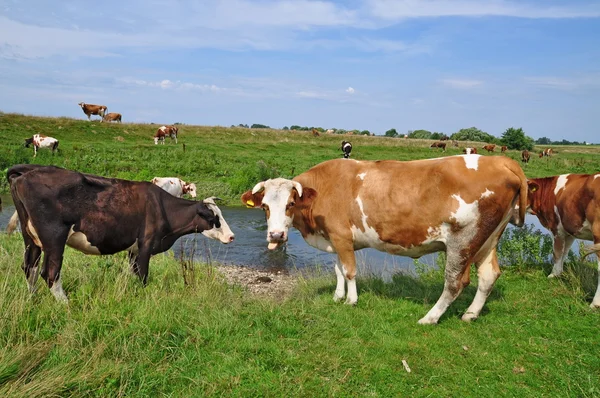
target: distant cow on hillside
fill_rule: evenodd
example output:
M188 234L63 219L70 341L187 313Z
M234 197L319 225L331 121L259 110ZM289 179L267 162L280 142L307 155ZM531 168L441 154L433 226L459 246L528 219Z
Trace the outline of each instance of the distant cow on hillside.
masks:
M103 121L110 122L115 121L119 123L123 122L122 121L122 115L119 113L108 113L103 117Z
M523 150L521 154L522 156L522 162L528 164L528 163L530 159L530 154L528 150Z
M507 146L501 146L501 153L504 153L508 150Z
M314 128L312 130L312 135L316 137L320 136L320 134L318 130Z
M547 148L545 149L539 153L539 156L540 158L545 157L551 157L553 153L553 152L552 148Z
M53 154L58 148L59 141L52 137L47 136L40 134L34 134L31 138L25 139L25 143L24 145L27 149L31 145L33 145L34 151L34 157L36 157L38 149L43 148L47 148L51 149Z
M463 153L468 155L471 154L477 154L477 149L473 147L467 147L463 149Z
M352 148L352 144L348 141L343 140L341 144L341 149L343 152L343 158L348 159L349 159L351 154Z
M154 141L156 145L160 140L163 145L164 145L166 137L170 137L172 142L174 139L176 144L177 144L178 129L176 126L169 125L165 125L167 126L163 126L158 129L154 136Z
M445 153L446 149L446 145L448 145L444 142L435 142L430 145L430 148L441 148Z
M484 146L483 145L482 149L487 150L489 154L489 152L494 152L495 150L496 145L494 144L489 144Z
M93 115L97 115L103 118L106 113L107 109L108 108L104 105L100 105L88 104L81 102L77 105L79 105L88 118L89 121L92 114Z

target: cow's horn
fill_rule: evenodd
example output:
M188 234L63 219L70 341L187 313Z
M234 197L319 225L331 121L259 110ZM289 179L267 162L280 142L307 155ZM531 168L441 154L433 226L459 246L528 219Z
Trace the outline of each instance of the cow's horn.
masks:
M302 197L302 191L303 189L301 184L296 181L292 181L292 183L295 189L297 190L299 197Z
M257 183L252 190L252 194L256 194L256 193L261 191L264 190L264 186L265 182L264 181L260 181L262 182Z

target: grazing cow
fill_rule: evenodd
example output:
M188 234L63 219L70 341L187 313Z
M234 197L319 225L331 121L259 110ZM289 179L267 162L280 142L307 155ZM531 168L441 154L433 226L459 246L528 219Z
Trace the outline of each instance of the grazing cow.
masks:
M196 198L197 195L196 186L194 183L187 183L179 178L171 177L156 177L151 180L153 184L158 186L172 195L181 198L184 194L189 193L192 198Z
M551 157L553 153L553 152L552 148L547 148L545 149L539 153L539 158L546 157Z
M446 145L448 145L444 142L435 142L430 145L430 148L441 148L445 153L446 149Z
M52 137L47 136L40 134L34 134L31 138L25 139L24 145L27 149L31 145L33 145L34 151L34 157L36 157L38 149L45 148L50 148L53 154L58 149L59 141Z
M103 105L99 105L87 104L81 101L78 105L82 108L83 112L87 115L89 121L92 114L93 115L97 115L103 118L106 113L107 109L107 107Z
M487 150L489 154L489 152L494 152L495 150L496 145L494 144L489 144L484 146L483 145L482 149Z
M352 144L348 141L342 141L341 145L341 149L343 152L343 158L345 159L349 159L351 154L352 148Z
M105 255L127 250L130 266L145 285L147 281L150 257L169 249L178 238L184 235L198 232L224 243L233 242L234 236L227 226L212 198L200 202L177 198L148 182L138 182L94 176L51 166L17 165L10 168L7 173L12 196L21 226L25 249L23 269L31 291L34 289L38 274L38 266L42 251L44 255L41 270L41 275L57 300L66 302L67 298L61 284L61 269L65 244L86 254Z
M477 149L474 147L465 147L467 148L463 148L463 153L468 155L471 154L477 154Z
M172 142L174 139L177 145L178 126L167 125L165 126L161 126L154 135L154 139L155 145L160 141L164 145L166 137L170 137Z
M389 253L417 258L426 254L441 251L446 251L445 282L444 291L435 305L418 323L435 324L449 306L470 281L470 264L478 265L479 283L474 301L461 319L467 321L477 318L500 272L496 252L497 241L513 215L513 209L517 203L520 209L515 224L522 225L526 208L527 181L521 168L515 161L505 157L485 157L478 155L459 156L413 161L352 161L340 159L323 162L291 180L280 178L260 182L240 198L248 207L262 207L266 215L268 248L272 250L288 241L288 229L292 226L298 229L308 244L318 249L338 255L338 263L335 267L337 279L334 301L341 300L345 294L345 280L348 288L346 304L356 304L358 298L355 279L356 267L355 250L371 247Z
M314 128L312 130L312 134L315 138L316 137L320 136L320 134L318 130Z
M528 164L528 163L530 159L530 155L529 151L525 149L526 150L523 150L521 154L522 156L522 162Z
M110 122L115 121L119 123L123 122L122 121L122 115L119 113L108 113L103 117L103 121Z
M335 131L333 129L329 129L324 132L327 134L334 134Z
M584 250L584 254L596 253L597 256L600 251L600 174L589 175L577 174L565 174L557 176L533 179L529 180L528 205L529 213L536 215L542 225L550 231L554 237L553 252L554 265L549 277L555 277L561 274L563 270L563 263L575 239L591 240L595 243ZM591 308L600 307L600 274L599 275L598 286L591 304ZM598 268L600 273L600 256L598 257Z
M501 146L501 153L504 153L508 150L507 146Z

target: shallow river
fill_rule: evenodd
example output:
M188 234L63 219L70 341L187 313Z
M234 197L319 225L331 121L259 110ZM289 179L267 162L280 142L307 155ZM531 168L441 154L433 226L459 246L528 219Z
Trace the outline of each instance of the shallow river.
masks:
M263 211L257 209L231 208L220 206L225 218L236 236L235 242L227 245L206 238L200 234L193 234L182 237L174 244L172 249L176 257L185 256L190 256L199 261L233 264L272 270L288 271L293 269L320 266L332 266L336 259L336 255L323 252L308 245L297 230L291 229L288 243L285 247L272 251L267 250L266 235L266 224ZM387 276L400 271L414 273L414 263L412 259L407 257L394 256L371 249L364 249L356 252L359 273L371 272L378 275ZM1 195L4 210L0 214L0 230L4 230L14 209L10 195ZM421 263L434 265L435 255L428 255L419 259ZM543 230L536 217L528 216L527 222L532 223L538 228Z

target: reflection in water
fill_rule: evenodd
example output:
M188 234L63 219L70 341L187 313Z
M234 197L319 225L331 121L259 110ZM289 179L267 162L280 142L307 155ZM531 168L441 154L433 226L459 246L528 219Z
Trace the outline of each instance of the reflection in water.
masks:
M172 249L176 257L191 257L198 261L213 263L231 264L285 272L296 269L303 269L322 266L330 270L337 258L336 254L325 253L308 245L297 230L291 228L288 244L274 251L267 250L266 233L266 224L264 213L257 209L235 208L221 207L224 216L235 235L235 242L225 245L198 234L188 235L181 238L174 244ZM413 260L407 257L395 256L372 249L365 249L355 252L359 274L371 273L385 277L397 272L414 273L415 269ZM4 230L14 209L10 195L1 195L4 208L0 215L0 229ZM433 267L435 263L435 254L420 257L419 262L429 265ZM536 217L528 215L527 222L534 224L535 229L541 229L544 233L548 233L539 223ZM576 243L572 249L578 248Z

